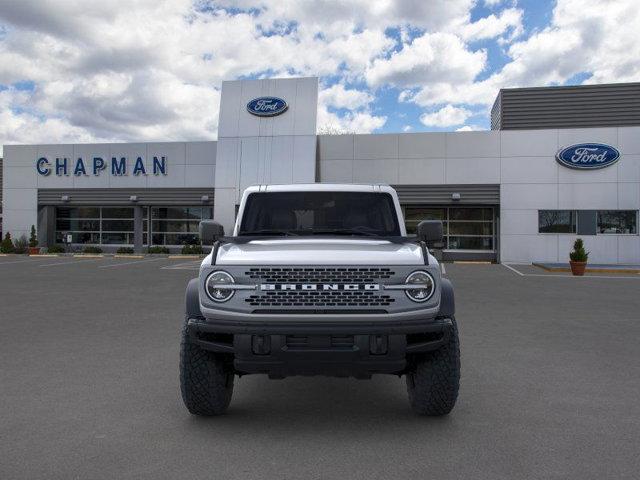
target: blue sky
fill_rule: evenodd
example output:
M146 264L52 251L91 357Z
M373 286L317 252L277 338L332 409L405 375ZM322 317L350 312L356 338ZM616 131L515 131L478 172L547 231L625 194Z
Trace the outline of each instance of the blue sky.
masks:
M640 81L640 42L636 41L640 25L640 13L635 0L386 0L135 0L127 3L107 2L22 0L0 4L0 136L2 144L113 141L195 140L216 138L221 81L230 79L293 76L319 76L318 128L320 132L409 132L489 129L489 110L500 88L527 86Z

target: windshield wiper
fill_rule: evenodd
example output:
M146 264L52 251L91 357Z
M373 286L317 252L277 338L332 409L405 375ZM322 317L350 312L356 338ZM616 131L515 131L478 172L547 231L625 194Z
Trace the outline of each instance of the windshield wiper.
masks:
M298 233L293 232L288 230L270 229L257 229L259 230L245 231L240 231L238 236L252 236L265 235L286 236L298 236Z

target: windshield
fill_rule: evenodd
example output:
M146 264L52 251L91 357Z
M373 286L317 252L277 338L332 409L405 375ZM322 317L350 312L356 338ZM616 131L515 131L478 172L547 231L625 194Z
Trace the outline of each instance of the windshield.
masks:
M250 194L247 198L238 235L350 235L373 236L397 236L401 234L392 196L385 193L347 192L266 192Z

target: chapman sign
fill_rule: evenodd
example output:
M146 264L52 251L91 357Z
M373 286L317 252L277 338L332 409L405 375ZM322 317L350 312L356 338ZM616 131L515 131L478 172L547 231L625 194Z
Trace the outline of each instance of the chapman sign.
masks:
M277 97L261 97L251 100L247 105L248 112L254 115L263 117L276 116L282 114L287 110L288 106L285 100Z
M620 156L619 151L615 148L608 145L596 143L585 143L570 146L564 148L557 153L556 158L559 163L567 167L575 169L591 170L604 168L617 162Z
M116 176L124 176L130 173L135 176L152 174L155 175L167 175L167 162L165 156L158 157L154 156L150 165L145 163L143 157L138 156L135 160L128 161L127 157L112 157L109 162L101 157L85 158L79 157L74 161L65 157L61 158L50 159L46 157L37 158L36 165L37 172L42 176L48 176L53 173L58 176L66 176L71 175L78 176L98 176L103 172Z

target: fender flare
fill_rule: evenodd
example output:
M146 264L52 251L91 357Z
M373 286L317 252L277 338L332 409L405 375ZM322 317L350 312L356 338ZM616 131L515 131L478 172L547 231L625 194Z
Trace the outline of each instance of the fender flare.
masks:
M453 317L455 314L455 302L453 285L449 279L442 278L441 291L441 297L440 310L438 316L443 317Z
M187 318L203 318L200 308L199 295L199 278L195 278L190 280L187 286L185 296L186 312Z

